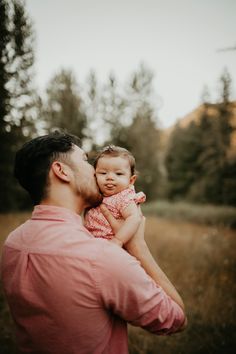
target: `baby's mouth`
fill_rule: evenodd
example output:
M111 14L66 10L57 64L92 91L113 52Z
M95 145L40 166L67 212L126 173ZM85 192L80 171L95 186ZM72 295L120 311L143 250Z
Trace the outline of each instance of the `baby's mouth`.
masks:
M112 189L116 186L113 184L107 184L106 183L105 188L110 189Z

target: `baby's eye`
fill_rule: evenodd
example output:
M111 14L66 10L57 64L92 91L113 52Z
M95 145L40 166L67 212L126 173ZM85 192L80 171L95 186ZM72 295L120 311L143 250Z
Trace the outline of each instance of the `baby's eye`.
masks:
M122 174L124 173L120 172L115 173L119 176L124 175Z
M97 172L97 174L101 175L105 175L107 173L105 172Z

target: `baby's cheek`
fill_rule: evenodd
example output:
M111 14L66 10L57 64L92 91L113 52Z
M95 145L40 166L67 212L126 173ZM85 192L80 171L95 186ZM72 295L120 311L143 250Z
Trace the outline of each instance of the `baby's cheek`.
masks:
M99 186L102 184L102 179L98 177L96 177L97 182Z

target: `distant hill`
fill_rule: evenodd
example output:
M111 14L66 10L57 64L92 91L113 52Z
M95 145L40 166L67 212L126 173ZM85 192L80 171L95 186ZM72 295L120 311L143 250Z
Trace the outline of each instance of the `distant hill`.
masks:
M202 104L191 112L182 118L178 120L176 124L167 129L163 130L162 139L162 144L164 148L166 147L170 136L173 131L177 125L178 125L183 128L187 127L191 122L195 122L196 124L199 122L204 111L207 110L208 115L213 117L214 118L217 114L218 104L208 104L207 106ZM230 107L230 109L232 112L232 116L231 123L234 130L231 137L231 148L229 152L230 156L236 156L236 101L234 101L229 103Z

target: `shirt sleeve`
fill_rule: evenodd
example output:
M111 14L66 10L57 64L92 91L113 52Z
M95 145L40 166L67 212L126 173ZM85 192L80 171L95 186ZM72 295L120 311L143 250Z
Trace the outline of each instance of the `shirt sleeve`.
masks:
M135 193L135 192L134 188L128 188L118 194L117 195L116 199L117 207L120 211L121 213L133 200L136 204L140 204L145 202L146 198L145 194L143 192Z
M139 326L155 334L171 334L178 330L182 325L185 319L183 311L178 304L175 303L145 272L138 261L124 250L109 244L104 247L103 260L98 268L97 281L98 279L97 287L101 301L103 306L134 326Z

